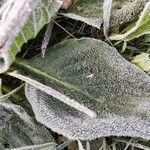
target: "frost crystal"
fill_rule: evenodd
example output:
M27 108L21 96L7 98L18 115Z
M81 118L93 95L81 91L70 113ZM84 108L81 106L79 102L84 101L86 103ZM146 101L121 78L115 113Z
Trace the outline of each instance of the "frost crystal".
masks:
M47 85L77 101L97 113L97 118L91 118L85 114L67 105L36 87L27 84L26 89L26 96L31 104L37 120L54 131L63 135L71 139L91 140L100 137L115 135L116 136L123 136L140 137L150 139L150 119L149 121L150 113L150 77L144 72L127 61L118 53L116 49L109 46L103 42L98 40L87 38L77 40L69 40L61 43L47 50L44 60L39 55L30 61L31 66L42 72L41 77L39 72L38 77L34 75L32 71L27 73L34 79ZM91 74L95 74L91 79L86 77ZM42 76L43 73L47 75Z

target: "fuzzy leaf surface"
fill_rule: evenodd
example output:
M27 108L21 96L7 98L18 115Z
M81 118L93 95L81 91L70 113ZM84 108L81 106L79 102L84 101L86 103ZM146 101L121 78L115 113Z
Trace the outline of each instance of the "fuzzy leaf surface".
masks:
M20 51L21 46L25 43L30 39L35 38L38 33L42 28L45 24L47 24L50 20L55 14L59 9L61 5L58 4L56 0L52 1L54 2L50 2L47 0L38 0L38 3L36 7L31 14L29 18L24 26L20 31L18 35L15 39L11 47L10 48L10 52L9 50L10 56L10 60L14 60L15 59L15 55Z
M13 21L13 19L8 18L13 15L12 13L16 11L15 9L17 9L17 5L19 6L17 3L21 4L22 2L15 2L15 6L11 7L11 5L13 6L13 4L9 3L7 7L9 8L10 6L10 11L1 14L3 19L0 25L0 27L3 31L3 27L6 31L7 32L2 33L0 39L1 46L0 50L1 50L0 60L0 64L1 68L0 67L0 72L3 72L7 70L9 66L15 59L16 54L19 52L23 44L27 42L30 39L34 38L44 25L46 25L59 9L61 7L62 1L60 4L59 0L55 0L51 2L47 0L37 0L34 2L30 0L31 2L30 3L31 7L27 7L26 10L28 15L24 16L18 20L21 15L20 11L26 11L24 10L18 10L18 14L14 14L15 16ZM25 3L23 7L27 5L28 6L27 2L24 2ZM5 18L6 13L7 13L7 16L10 16ZM7 0L6 3L9 2L9 0ZM28 13L30 9L31 13ZM20 9L24 9L22 8L20 7ZM4 45L3 43L4 40Z
M128 31L123 34L118 35L114 35L110 37L110 40L122 40L127 41L131 40L135 38L137 38L145 34L150 34L150 2L148 2L145 6L145 7L140 16L139 19L132 28L128 29Z
M103 21L103 0L75 0L71 7L70 7L67 11L63 12L63 15L76 20L82 21L99 29ZM112 6L112 10L110 24L112 26L117 26L124 23L128 22L136 18L144 6L147 1L148 3L148 0L136 0L132 1L128 0L113 0ZM109 8L104 8L105 11L105 9L107 10Z
M139 55L137 55L134 59L133 61L132 59L132 63L139 67L140 68L144 71L146 72L150 72L150 61L149 54L147 53L143 53Z
M21 106L13 104L8 98L7 103L6 100L4 102L0 102L0 148L1 150L5 150L7 148L11 148L11 149L15 148L16 149L21 150L21 147L27 146L28 147L28 150L32 150L33 148L38 150L49 150L50 146L50 144L54 148L50 150L55 150L56 146L56 144L52 136L46 128L35 121L35 119L29 116L26 112ZM35 145L40 145L40 146L39 146L35 148ZM45 143L49 143L47 142L51 142L51 144L50 143L46 145ZM0 96L2 96L2 94L0 91ZM46 149L41 149L44 147ZM42 144L44 145L41 146L41 144ZM27 148L25 149L26 150L27 150ZM0 84L1 86L1 82ZM47 145L47 149L46 148Z
M34 58L27 63L21 61L21 62L15 64L22 72L20 74L27 73L29 78L52 88L75 100L79 103L94 111L97 115L97 117L92 118L80 111L74 108L69 106L55 98L45 90L39 90L39 86L31 84L27 81L25 93L33 109L37 120L54 131L63 135L71 139L79 139L86 140L113 135L118 136L125 136L138 137L150 139L150 128L149 124L150 110L150 77L144 72L127 61L118 53L116 49L111 47L102 41L89 38L78 39L74 39L62 42L48 49L44 59L39 55Z

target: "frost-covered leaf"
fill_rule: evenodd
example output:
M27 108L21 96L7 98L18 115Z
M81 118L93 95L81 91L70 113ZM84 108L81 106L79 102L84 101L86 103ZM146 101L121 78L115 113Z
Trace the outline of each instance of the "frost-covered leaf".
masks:
M111 47L102 41L89 38L78 39L74 39L62 42L53 47L49 48L45 55L44 59L39 55L31 60L28 63L19 61L14 64L16 67L21 68L22 74L27 73L29 77L41 83L62 93L68 97L75 100L79 103L94 111L97 115L97 117L93 118L82 112L74 108L69 106L43 91L38 89L40 87L26 84L25 94L31 105L38 121L50 128L54 131L63 135L71 139L79 139L86 140L113 135L120 136L125 136L140 137L150 139L150 123L149 119L150 115L150 77L145 73L127 61L118 53L116 49Z
M17 0L13 0L11 4L10 2L12 1L7 0L2 6L0 11L2 16L2 19L0 23L1 34L0 39L0 52L1 50L0 59L0 72L3 72L7 70L9 66L15 59L16 54L20 51L22 45L28 41L30 39L34 38L44 25L48 23L50 20L55 14L58 11L62 4L62 1L58 0L51 1L45 0L27 0L29 1L23 0L24 1ZM34 10L30 13L29 13L32 9ZM18 34L16 38L15 37L18 32ZM9 8L8 10L6 9Z
M86 23L95 27L100 28L101 24L103 21L103 0L75 0L71 7L65 12L62 14L70 18L82 21ZM111 26L117 26L120 24L128 22L136 18L141 10L143 9L145 3L149 1L147 0L133 0L135 1L127 0L113 0L112 7L112 13L110 23ZM109 8L104 8L107 9Z
M103 29L105 37L108 37L108 32L110 20L111 12L112 4L112 0L104 0L103 9L103 27L104 25Z
M83 105L80 104L73 99L72 99L60 92L54 89L39 82L33 79L20 74L15 71L11 73L9 73L9 75L17 78L21 80L26 82L26 83L31 85L35 87L38 87L39 90L43 91L48 94L57 99L70 106L86 114L92 118L97 116L96 115L94 112Z
M150 72L150 61L149 54L147 53L143 53L135 57L133 61L131 62L140 68L144 71L146 72Z
M48 23L53 16L54 16L61 6L58 2L60 0L55 0L51 2L47 0L38 0L38 5L37 3L36 7L31 14L25 25L21 30L15 40L10 49L10 53L16 54L20 49L23 44L24 43L25 43L30 39L34 38L37 34L42 28L44 25ZM11 56L12 58L12 55Z
M51 143L47 143L38 145L27 146L18 148L10 149L13 150L58 150L56 148L56 144L53 142L49 142Z
M56 144L52 136L49 132L44 126L40 125L36 122L34 118L30 117L22 107L13 104L9 102L9 103L0 102L0 150L3 150L7 148L17 148L20 150L22 149L19 147L33 145L33 149L34 147L34 145L40 144L44 144L50 142L54 149L50 149L53 150L55 150ZM2 96L2 93L0 93L0 96ZM0 85L1 87L1 83L0 81ZM43 150L41 149L40 149L38 150ZM46 144L45 147L46 149Z
M41 126L36 123L34 119L28 116L28 115L22 107L12 104L4 103L0 103L0 149L2 150L9 147L10 148L18 148L24 146L31 145L48 143L49 142L53 142L54 144L54 140L51 135L46 128Z
M29 0L28 1L24 0L22 0L20 3L20 0L14 0L16 1L10 0L6 0L2 5L0 8L0 28L1 32L0 37L0 73L4 72L7 68L8 70L9 62L9 57L8 50L12 42L13 39L14 41L14 38L19 31L19 30L24 23L27 19L34 5L37 1Z
M127 31L126 33L118 35L114 35L110 37L110 40L123 40L128 41L138 37L144 34L148 34L149 33L150 35L150 2L148 2L145 6L145 7L140 16L139 19L132 28Z

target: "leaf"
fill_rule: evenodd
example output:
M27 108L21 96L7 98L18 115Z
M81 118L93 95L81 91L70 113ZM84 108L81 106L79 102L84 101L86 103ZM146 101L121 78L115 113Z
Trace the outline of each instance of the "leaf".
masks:
M56 146L56 144L52 136L47 129L36 122L34 118L30 117L23 108L18 105L15 105L10 102L8 98L8 101L9 103L0 102L0 149L3 150L7 148L15 148L21 150L21 148L19 147L33 145L38 144L42 144L50 142L51 142L51 145L53 145L53 149L50 150L55 150ZM1 98L3 96L1 92L0 94ZM34 147L36 146L32 146L32 150ZM45 145L45 150L46 150L46 144ZM39 150L43 150L41 149L39 148ZM7 96L4 97L7 98ZM49 150L48 147L47 150ZM1 87L1 82L0 85Z
M63 15L70 18L84 22L97 28L101 28L100 27L103 21L103 1L101 0L75 0L72 6L67 11L63 11L62 14ZM142 12L142 8L143 8L145 3L149 1L147 0L136 0L132 1L128 0L113 0L112 7L112 11L110 21L110 25L113 26L117 26L124 23L128 22L135 19L138 15L141 10Z
M107 39L108 36L108 32L110 20L111 11L112 3L113 0L104 0L103 9L103 25L104 27L103 28L104 34Z
M10 92L4 95L1 95L0 98L0 102L7 100L9 98L10 98L11 95L19 91L24 85L23 83L22 85L16 88Z
M147 3L146 3L145 7L140 16L138 21L136 22L135 26L128 30L126 33L118 35L114 35L110 37L110 40L123 40L128 41L138 37L145 34L149 34L150 32L150 24L149 26L150 22L150 2L149 2Z
M1 65L0 72L3 72L7 70L9 66L15 59L16 54L20 51L22 45L28 41L30 39L34 38L44 25L48 23L53 16L57 13L62 4L62 2L55 0L52 2L47 1L49 0L37 0L35 1L31 0L27 1L29 2L23 1L21 3L15 0L13 7L7 12L9 17L5 18L4 17L6 12L2 14L2 18L4 18L2 24L0 24L0 28L3 32L3 27L4 29L4 33L1 33L0 42L0 49L2 53L0 56L0 63ZM31 11L33 9L29 16L29 10ZM12 4L8 4L9 8ZM12 14L15 11L16 14L12 15ZM18 34L16 38L15 37L18 32ZM10 33L8 34L6 36L6 33ZM26 7L28 8L24 7L24 6L28 6ZM14 9L18 9L17 11ZM33 8L35 5L34 10ZM11 21L10 16L12 19ZM28 7L29 4L30 7ZM4 7L0 8L3 9L3 8ZM20 5L17 4L19 3ZM24 13L19 13L22 12ZM13 19L12 16L14 17Z
M139 67L141 69L146 72L150 72L150 61L149 54L147 53L143 53L139 55L137 55L134 59L133 61L132 59L132 63Z
M15 53L15 54L19 51L24 42L25 43L30 39L35 38L37 34L42 28L45 24L47 24L50 20L55 14L59 9L61 5L58 5L57 1L55 0L52 2L47 1L49 0L38 0L38 4L34 10L31 14L27 22L24 27L23 27L18 35L14 41L10 49L10 53L14 53L11 56Z
M12 1L6 0L2 5L0 9L0 18L1 16L0 25L1 32L0 37L0 73L1 73L7 70L9 65L8 50L12 42L12 41L16 35L19 31L19 30L26 21L33 7L36 2L36 1L31 0L25 1L27 0L22 0L21 2L18 0L10 0Z
M13 104L5 103L0 103L0 116L1 120L0 129L0 149L2 150L6 148L6 146L9 146L11 148L16 148L29 145L39 144L43 144L49 142L55 143L54 142L54 140L51 135L46 128L41 126L35 122L33 118L29 117L28 115L22 107Z
M49 142L51 143L47 143L38 145L29 146L17 148L11 149L14 150L56 150L56 144L53 142Z
M145 73L127 61L118 53L116 49L99 40L88 38L83 38L78 40L76 39L68 40L58 44L48 49L44 59L39 55L30 60L27 64L25 61L16 61L14 64L15 67L20 68L20 74L27 78L31 78L40 83L57 91L58 91L82 105L95 112L98 116L93 118L82 112L64 103L53 96L44 92L44 90L39 90L39 86L34 86L27 83L26 85L25 94L31 105L35 114L37 121L40 122L50 128L54 131L67 137L70 139L91 140L99 137L114 136L125 136L138 137L150 139L150 128L149 124L150 110L150 77Z
M15 71L11 73L9 73L9 75L17 78L23 81L24 81L29 84L35 87L38 87L39 90L43 91L48 94L57 99L58 99L68 105L88 115L93 118L94 117L96 117L96 114L92 111L90 110L86 107L78 103L73 99L70 98L56 90L55 90L52 88L40 83L41 82L38 82L28 77L22 76L24 75L19 74Z

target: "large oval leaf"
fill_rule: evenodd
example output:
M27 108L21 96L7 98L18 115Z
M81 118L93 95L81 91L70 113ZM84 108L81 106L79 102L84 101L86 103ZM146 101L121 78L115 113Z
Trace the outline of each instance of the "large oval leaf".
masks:
M116 49L111 47L102 41L88 38L78 39L80 40L75 39L66 41L48 49L44 59L38 56L30 60L29 64L24 62L16 62L15 66L20 67L22 71L27 73L29 77L18 75L18 78L25 80L28 84L26 86L26 96L31 104L37 120L53 130L71 139L84 139L82 140L93 139L99 137L115 135L116 136L123 136L140 137L150 139L150 77L141 70L127 61L118 53ZM72 99L92 110L97 114L97 117L92 118L78 110L65 104L57 99L60 93ZM53 94L48 87L55 89ZM37 81L41 83L37 85ZM17 77L17 75L10 74ZM39 87L43 85L43 88Z

